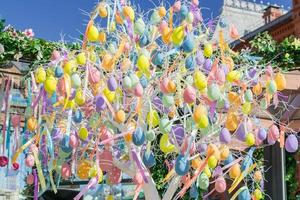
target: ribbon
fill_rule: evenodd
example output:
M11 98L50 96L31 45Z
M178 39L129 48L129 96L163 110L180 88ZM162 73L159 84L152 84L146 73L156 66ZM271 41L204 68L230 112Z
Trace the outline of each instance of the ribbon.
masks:
M72 118L72 110L71 108L68 112L68 118L66 132L65 136L66 134L65 146L68 147L69 147L69 139L71 126Z
M74 200L80 200L82 196L86 193L87 193L90 188L95 186L98 182L98 180L97 176L95 177L93 177L85 187L81 190L79 194L74 197Z
M148 183L148 180L145 174L145 172L140 161L138 156L137 155L137 154L133 148L132 150L132 157L134 161L135 161L138 168L142 176L145 183Z
M51 171L50 169L49 174L50 178L50 182L52 189L55 194L57 193L57 189L53 179L52 169Z
M43 88L40 88L38 95L33 102L31 107L32 109L36 108L37 105L43 95Z
M4 100L5 100L4 118L3 129L3 154L5 154L5 145L6 143L5 144L6 138L6 128L8 121L7 117L9 113L9 96L11 84L12 79L11 81L9 77L6 87L6 91Z
M38 151L33 151L33 153L34 157L37 170L39 180L40 180L42 191L45 191L46 189L46 185L44 176L42 170L38 155Z
M242 187L229 199L232 200L236 199L241 192L247 189L247 187L245 186Z
M16 161L21 153L28 147L29 147L29 146L37 137L37 135L36 135L29 140L16 151L12 159L12 163L16 162Z
M39 184L38 183L38 179L36 169L33 170L34 180L34 200L38 200L38 193L39 187L38 189Z

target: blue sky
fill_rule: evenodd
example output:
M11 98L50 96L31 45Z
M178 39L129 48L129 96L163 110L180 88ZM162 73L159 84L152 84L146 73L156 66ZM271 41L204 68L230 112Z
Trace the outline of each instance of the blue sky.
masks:
M65 35L64 39L68 41L72 41L72 38L79 38L80 32L84 32L85 25L88 19L81 10L90 12L98 0L1 0L0 9L0 18L5 18L8 24L12 25L16 28L22 30L26 28L33 28L34 31L37 37L43 38L49 40L59 40L61 34ZM206 8L210 8L210 10L206 9L203 10L203 14L206 19L210 18L212 16L218 16L223 0L199 0L201 7ZM161 4L160 2L164 2L164 4L169 4L174 2L174 0L131 0L132 4L139 5L142 10L147 10ZM268 1L273 4L283 5L286 7L290 6L292 0L264 0L265 5Z

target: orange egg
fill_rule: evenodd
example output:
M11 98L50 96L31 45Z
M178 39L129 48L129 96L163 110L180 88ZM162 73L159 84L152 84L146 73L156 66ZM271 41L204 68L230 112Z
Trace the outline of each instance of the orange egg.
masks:
M200 166L202 162L200 158L198 157L194 159L193 159L191 163L192 168L194 169L198 169Z
M127 142L131 142L132 140L132 134L127 134L124 136L124 140Z
M124 122L126 118L125 113L123 110L120 110L116 112L115 115L115 121L118 123L123 123Z
M119 12L116 12L115 18L117 23L118 24L122 25L123 24L123 20Z
M240 175L241 173L241 169L239 164L237 163L235 164L230 168L229 173L230 178L234 179Z
M208 145L207 150L207 156L211 156L212 154L218 161L220 158L220 152L217 146L216 145L211 143L211 144Z
M200 120L201 116L205 116L207 115L207 111L205 107L202 105L197 105L199 106L195 107L193 114L193 117L194 121L198 123Z
M102 5L99 5L98 10L99 16L103 18L106 18L108 14L107 10L104 4L100 4Z
M252 89L253 93L257 96L261 94L262 90L262 87L260 83L257 83Z
M228 147L229 146L223 145L222 145L220 149L220 160L226 160L228 158L230 151Z
M106 36L105 32L100 32L98 38L99 42L104 43L106 42Z
M239 105L241 104L241 99L239 95L235 92L230 91L228 94L228 98L230 103L232 104Z
M36 130L37 126L37 121L34 117L30 117L27 121L27 129L32 132Z
M102 59L102 67L107 71L112 71L114 67L114 61L113 57L109 54L105 54Z
M255 171L254 173L254 177L253 177L256 182L258 182L262 180L262 175L261 171L257 170L259 171Z
M158 13L160 17L164 17L166 15L166 11L165 7L162 6L158 8Z
M89 177L89 170L90 170L92 166L90 162L87 160L82 160L78 162L77 169L77 176L81 179L88 179Z
M168 27L164 27L164 29L162 31L162 39L165 44L167 44L171 42L172 36L171 38L172 34L172 30Z
M237 116L233 113L229 113L227 119L225 123L225 127L230 131L235 131L237 128L238 124L238 120Z
M174 81L170 80L167 85L167 90L169 93L173 93L176 92L176 83L175 85Z

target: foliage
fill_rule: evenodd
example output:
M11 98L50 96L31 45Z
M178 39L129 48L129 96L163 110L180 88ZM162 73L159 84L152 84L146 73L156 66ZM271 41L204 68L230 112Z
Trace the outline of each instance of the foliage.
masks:
M251 54L253 55L262 57L261 64L268 64L271 62L276 66L280 67L284 71L289 71L297 69L300 70L300 40L292 36L284 39L282 42L277 42L266 32L258 34L250 43L252 48Z

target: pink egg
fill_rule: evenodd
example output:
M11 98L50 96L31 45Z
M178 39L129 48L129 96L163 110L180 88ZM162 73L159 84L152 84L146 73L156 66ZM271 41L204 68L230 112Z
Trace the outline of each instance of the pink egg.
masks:
M135 88L134 91L135 96L140 97L142 97L143 93L143 88L141 84L139 83L138 83Z
M143 178L141 174L141 173L138 172L134 177L133 181L134 181L135 184L140 185L143 183Z
M112 154L110 151L106 150L104 150L99 156L99 163L100 167L102 170L107 172L111 170L113 165L113 161Z
M88 79L91 84L97 84L100 80L100 74L99 70L94 67L91 67L89 68Z
M269 129L268 136L269 138L270 136L270 140L275 141L279 138L279 130L277 126L273 124Z
M61 174L64 179L68 179L71 175L71 169L69 165L70 164L64 163L62 166L61 170Z
M118 168L114 166L112 166L110 170L108 172L108 182L111 184L117 184L121 182L122 178L122 171Z
M28 167L33 167L35 162L34 156L31 154L27 155L27 157L25 159L25 165Z
M76 134L75 136L74 134L70 136L70 138L69 143L72 148L74 148L78 147L79 142L77 136L76 138Z
M26 177L26 181L28 185L32 185L34 182L34 175L30 174Z
M192 4L196 5L197 7L199 5L199 1L197 0L192 0Z
M181 8L181 2L180 1L176 1L173 6L174 12L179 12Z
M163 30L168 27L168 23L164 20L160 23L159 28L159 32L162 33L163 33Z
M18 170L19 168L19 164L16 162L12 164L13 171L14 170Z
M21 116L19 115L13 115L12 118L11 117L13 127L16 128L19 126Z
M191 86L187 86L187 87L184 91L183 96L185 104L186 103L191 103L195 102L196 98L196 93L195 89Z
M60 57L60 53L57 51L55 49L52 53L51 58L52 61L55 61L59 59Z
M167 87L169 82L170 81L166 78L164 79L160 82L160 88L161 92L165 94L168 93Z
M217 192L222 193L226 190L226 182L224 178L223 177L219 177L218 179L217 177L215 184L215 188Z

